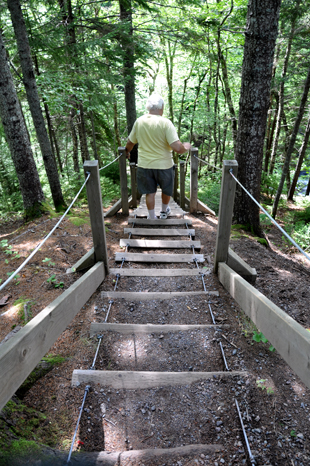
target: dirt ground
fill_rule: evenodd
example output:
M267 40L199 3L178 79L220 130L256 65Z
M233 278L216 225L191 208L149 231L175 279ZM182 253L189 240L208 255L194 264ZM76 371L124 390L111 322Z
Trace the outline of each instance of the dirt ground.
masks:
M250 464L235 403L237 398L252 452L258 465L272 465L305 466L310 464L310 392L276 352L269 351L270 343L256 343L252 339L255 328L220 284L212 271L216 234L217 220L209 215L199 214L190 218L196 231L196 240L200 240L203 246L206 289L219 291L219 296L206 299L204 295L183 299L123 302L119 299L112 304L108 321L117 323L190 324L212 324L209 304L219 327L178 332L125 335L107 331L100 347L95 368L99 370L182 371L224 371L224 364L219 344L221 340L230 371L245 371L238 375L218 375L189 385L130 390L93 386L87 396L74 449L87 452L114 451L121 452L163 448L168 449L190 445L216 445L217 449L188 455L176 454L162 458L128 458L119 464L148 466L233 465ZM113 291L116 277L110 274L48 352L65 358L36 382L22 396L22 403L45 416L40 441L64 452L69 450L86 386L71 387L71 376L74 369L88 369L92 364L97 345L97 337L89 338L90 323L105 321L109 300L101 297L101 291ZM83 273L67 274L66 269L74 265L92 246L91 230L87 223L76 225L67 219L13 282L0 295L0 341L24 324L25 304L29 318L33 317L71 285ZM293 249L284 244L280 233L270 226L267 234L272 248L266 248L248 233L239 230L232 234L230 245L239 256L257 270L258 276L255 287L306 328L310 327L309 303L310 295L310 265ZM46 217L25 225L20 221L0 226L0 241L7 239L12 248L5 247L0 250L0 278L4 281L55 224L57 220ZM121 277L117 291L203 291L201 277L141 278ZM114 261L114 253L121 251L118 239L126 237L122 229L127 226L127 218L118 213L106 226L110 267L120 267ZM8 447L19 437L18 428L21 415L3 410L0 420L0 444ZM141 267L141 265L124 263L124 267ZM55 282L46 282L55 273ZM54 287L62 281L64 288ZM157 268L168 268L164 263ZM185 264L191 269L195 264ZM38 440L33 430L33 440ZM15 429L8 428L12 422Z

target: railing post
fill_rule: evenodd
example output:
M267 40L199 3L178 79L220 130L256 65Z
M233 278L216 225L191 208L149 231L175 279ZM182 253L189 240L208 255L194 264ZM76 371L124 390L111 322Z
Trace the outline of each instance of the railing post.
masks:
M235 195L236 183L230 173L231 168L234 176L237 176L238 168L238 164L236 160L227 160L223 162L221 192L218 221L214 267L214 272L217 273L219 262L226 262L228 257L228 252L231 228Z
M175 169L174 174L174 190L173 197L176 202L178 201L178 164L174 164Z
M104 264L106 273L107 275L109 272L108 257L106 241L104 218L103 213L101 190L99 172L99 165L97 160L93 160L89 161L85 161L83 166L85 175L90 172L90 177L86 185L89 210L92 233L93 239L95 263L101 260Z
M121 157L119 159L120 182L121 191L122 213L125 215L129 215L128 191L127 182L126 161L126 154L125 147L118 147L118 152Z
M185 207L185 161L180 161L180 206L184 211Z
M194 147L190 149L191 161L191 165L190 186L190 213L194 213L197 212L198 190L198 163L199 165L198 158L198 148Z
M137 194L136 175L136 164L134 163L130 163L131 181L131 194L132 198L131 205L134 209L135 208L137 207Z

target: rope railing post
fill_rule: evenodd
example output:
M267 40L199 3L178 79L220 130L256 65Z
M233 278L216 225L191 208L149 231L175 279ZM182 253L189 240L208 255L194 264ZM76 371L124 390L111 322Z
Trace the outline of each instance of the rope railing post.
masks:
M197 212L198 190L198 168L199 162L197 156L198 158L198 148L194 147L190 149L191 170L190 179L190 213L195 213Z
M101 190L99 172L99 167L97 159L90 161L85 161L83 166L85 175L89 173L91 174L90 178L86 186L92 233L93 238L95 262L102 261L105 267L105 272L109 274L108 258L103 211Z
M137 193L136 174L136 164L134 163L130 163L131 182L131 194L132 198L131 205L134 209L135 208L137 207Z
M185 207L185 161L180 161L180 206L184 211Z
M175 201L177 202L178 200L178 172L179 172L178 168L178 164L174 164L175 169L174 174L174 189L173 196Z
M227 160L223 162L222 176L221 193L219 210L218 221L214 266L214 272L217 273L218 267L218 262L227 262L230 235L232 220L234 203L236 184L230 173L230 169L234 175L237 176L238 164L236 160Z
M120 156L119 161L120 181L121 193L122 213L125 215L129 215L128 191L127 182L126 161L126 154L125 147L118 147L118 152Z

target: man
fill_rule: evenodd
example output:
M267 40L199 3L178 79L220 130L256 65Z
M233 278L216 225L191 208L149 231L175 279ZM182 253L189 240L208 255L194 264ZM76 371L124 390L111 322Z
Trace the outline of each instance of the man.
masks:
M171 211L169 204L170 198L173 192L174 174L174 165L172 155L172 149L181 155L191 148L190 143L181 144L175 128L171 121L163 116L164 106L164 102L161 96L157 94L153 94L147 100L146 107L149 113L142 116L136 120L128 139L126 146L127 157L129 157L130 152L136 143L139 143L139 164L137 172L137 183L138 189L141 194L146 194L146 203L150 219L156 219L155 210L155 196L157 189L158 184L162 191L162 208L160 214L160 218L167 218Z

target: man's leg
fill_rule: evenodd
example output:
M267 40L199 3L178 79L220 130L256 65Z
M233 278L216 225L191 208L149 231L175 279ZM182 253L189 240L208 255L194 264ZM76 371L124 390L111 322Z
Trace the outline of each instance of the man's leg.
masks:
M162 193L162 209L160 209L164 212L166 212L167 208L169 204L170 198L172 196L165 195L167 194Z
M149 193L151 194L146 194L146 203L148 210L150 219L154 219L158 218L155 215L155 193Z

